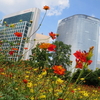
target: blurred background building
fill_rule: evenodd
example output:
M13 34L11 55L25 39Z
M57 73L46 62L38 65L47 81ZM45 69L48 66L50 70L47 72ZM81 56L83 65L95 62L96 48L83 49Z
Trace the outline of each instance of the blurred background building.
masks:
M72 50L71 53L72 51L71 57L70 57L73 62L72 65L72 67L75 67L75 58L73 54L74 53L78 50L84 51L82 50L88 51L91 46L94 46L94 49L93 54L94 54L92 58L93 62L90 66L89 68L93 70L95 69L97 65L98 51L99 36L100 30L100 19L99 19L89 16L81 14L76 14L78 15L74 15L64 19L60 20L58 24L57 33L60 34L58 38L57 39L58 41L62 41L66 44L68 44L72 46L71 49Z
M7 41L7 42L2 44L1 51L1 52L6 53L8 47L9 49L10 47L9 51L11 48L15 48L19 49L13 54L15 55L10 56L9 53L7 55L9 59L10 60L14 59L12 60L16 61L22 57L21 55L23 55L23 58L24 60L29 59L29 55L31 55L31 49L32 49L34 44L34 40L36 33L33 33L36 31L40 15L40 10L37 8L32 8L30 9L26 9L28 10L21 11L5 16L4 17L2 22L2 26L0 26L0 40L4 42ZM15 32L19 32L22 33L22 37L18 37L14 35ZM20 44L19 45L15 45L19 42L17 41L20 41ZM10 43L16 44L11 47L11 44ZM23 48L27 48L27 50L25 49ZM27 39L27 43L26 41Z

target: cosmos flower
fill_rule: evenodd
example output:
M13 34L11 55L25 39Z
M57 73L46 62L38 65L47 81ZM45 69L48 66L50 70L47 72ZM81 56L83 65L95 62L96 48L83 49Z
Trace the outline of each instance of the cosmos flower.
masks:
M45 5L43 8L45 10L49 10L50 8L50 7Z
M49 35L52 39L56 39L56 35L57 36L55 33L51 32L50 34L49 32Z
M23 81L25 84L28 83L28 80L24 79Z
M56 45L52 44L50 44L48 48L48 51L55 51Z
M18 32L15 32L14 35L18 37L22 37L22 33Z
M28 49L26 46L24 49Z
M9 54L12 55L14 54L14 51L9 51Z
M13 48L10 50L18 50L18 48Z
M66 70L65 68L64 68L60 65L56 66L58 65L55 65L51 68L53 68L54 72L55 73L59 75L64 75Z
M47 49L49 47L50 43L41 43L39 46L40 49Z

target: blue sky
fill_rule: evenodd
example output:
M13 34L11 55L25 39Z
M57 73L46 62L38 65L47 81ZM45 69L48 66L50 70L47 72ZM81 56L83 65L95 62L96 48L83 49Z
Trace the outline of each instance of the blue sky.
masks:
M84 14L96 17L96 18L100 18L99 10L100 8L100 0L42 0L41 3L42 1L45 3L41 4L37 4L38 1L41 1L39 0L17 0L19 2L16 2L16 0L4 0L0 0L0 18L1 20L3 16L14 12L21 11L19 10L27 9L32 7L36 7L40 8L41 12L40 21L42 18L44 13L42 9L42 7L45 5L49 5L50 7L50 11L49 9L48 13L53 13L50 15L51 14L47 14L46 18L45 18L43 23L39 31L37 32L42 33L46 34L44 35L48 35L48 33L52 31L56 33L57 29L57 26L58 20L71 16L75 14ZM62 5L57 2L63 1L62 6L63 6L65 7L61 10L58 6ZM60 13L60 14L56 14L51 10L58 10L58 13ZM26 6L27 2L27 1L29 2L28 6L27 4ZM33 5L29 5L31 4L30 3L33 3ZM66 5L63 4L66 3ZM54 3L56 4L51 4Z
M39 8L41 11L40 20L40 22L42 18L44 13L43 9L42 9L44 5L46 5L50 6L50 10L48 10L48 12L41 27L38 31L38 33L43 33L44 35L48 35L48 33L52 31L52 32L56 33L57 29L57 26L58 20L71 16L75 14L84 14L95 17L100 19L100 0L0 0L0 19L2 19L4 15L10 14L18 11L27 9L35 7ZM99 55L100 53L100 48L99 50ZM99 58L100 60L100 57Z
M46 17L39 31L37 32L47 34L51 31L56 32L57 30L57 26L58 20L71 16L75 14L85 14L91 16L93 16L100 19L100 15L99 11L100 7L100 0L69 0L69 7L67 7L63 10L61 15L46 16ZM41 17L42 19L42 14Z

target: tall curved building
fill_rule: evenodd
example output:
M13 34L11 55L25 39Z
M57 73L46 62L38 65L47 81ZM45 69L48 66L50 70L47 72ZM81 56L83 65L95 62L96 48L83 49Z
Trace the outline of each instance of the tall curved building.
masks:
M93 54L94 54L92 58L93 62L90 66L89 68L93 70L95 70L97 64L98 52L99 35L100 31L100 19L99 19L89 16L81 14L76 14L78 15L74 15L70 17L60 20L58 24L57 33L60 34L58 38L57 39L58 41L62 41L66 44L70 44L72 46L71 49L72 54L70 59L73 61L72 67L76 66L75 65L75 58L73 54L74 52L75 54L76 50L80 50L84 51L82 50L88 51L91 46L94 46L94 49Z

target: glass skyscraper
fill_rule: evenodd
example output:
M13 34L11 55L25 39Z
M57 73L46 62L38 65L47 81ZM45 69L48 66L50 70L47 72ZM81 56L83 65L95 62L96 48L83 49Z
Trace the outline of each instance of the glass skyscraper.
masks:
M91 46L94 46L94 49L93 54L94 54L92 58L93 62L90 66L90 69L94 70L96 68L98 55L98 45L99 41L100 25L100 19L99 19L89 16L81 14L76 14L78 15L74 15L70 17L60 20L58 24L57 34L60 34L58 38L57 39L58 41L62 41L66 44L70 44L72 46L71 49L72 50L71 53L72 51L71 59L73 62L72 67L76 66L75 65L75 58L73 54L74 52L75 54L76 50L79 50L84 51L82 50L88 51Z
M29 55L31 54L31 49L33 48L34 44L34 40L36 33L33 33L36 31L38 23L40 12L41 11L37 8L33 8L29 9L22 11L12 14L8 15L4 17L2 22L2 26L0 26L0 41L4 42L3 43L1 47L0 48L1 52L5 53L6 55L9 59L9 60L13 60L16 61L22 57L21 55L23 55L23 58L21 59L27 60L25 59L29 59ZM13 48L17 48L19 50L15 51L17 50L14 51L14 55L9 55L9 51ZM14 33L15 33L18 32L22 33L22 36L20 37L15 36ZM28 39L27 41L25 40ZM26 48L28 49L23 49ZM8 53L7 51L8 49Z

